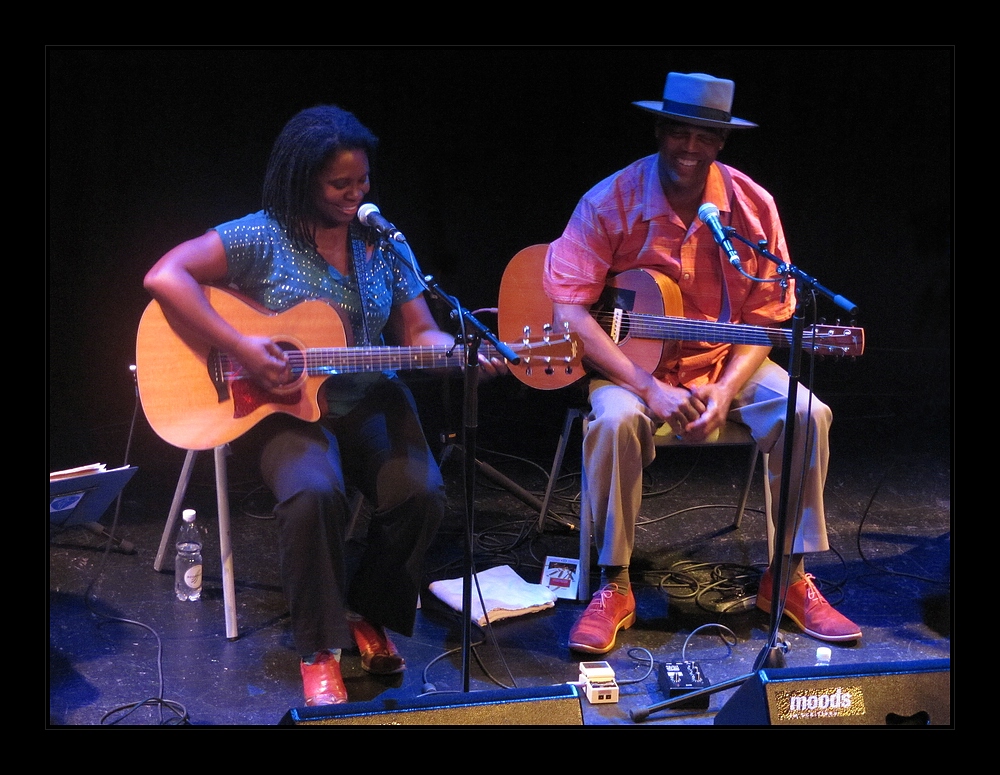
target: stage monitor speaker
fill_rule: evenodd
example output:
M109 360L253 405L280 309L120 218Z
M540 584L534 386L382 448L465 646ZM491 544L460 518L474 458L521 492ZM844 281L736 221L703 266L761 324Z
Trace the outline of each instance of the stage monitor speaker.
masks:
M571 684L552 687L496 690L431 695L405 700L391 698L329 706L293 708L280 720L279 725L345 725L422 726L439 725L462 726L469 725L494 726L583 726L581 695L577 687Z
M820 667L762 669L740 686L715 717L715 725L855 725L880 726L950 726L950 659L918 661Z

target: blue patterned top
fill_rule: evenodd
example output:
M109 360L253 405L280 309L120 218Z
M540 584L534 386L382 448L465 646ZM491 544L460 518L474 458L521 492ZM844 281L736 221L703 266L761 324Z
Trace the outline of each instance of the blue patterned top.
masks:
M351 327L355 346L384 344L382 334L392 309L418 296L424 289L410 267L392 251L376 247L370 259L366 257L366 231L359 223L349 225L353 252L352 273L346 276L330 265L314 249L297 247L278 222L261 211L214 227L221 238L227 254L228 272L225 283L272 311L284 311L305 300L318 299L331 302L344 312ZM349 410L371 384L387 375L361 373L333 377L326 382L327 397L331 414L340 415Z

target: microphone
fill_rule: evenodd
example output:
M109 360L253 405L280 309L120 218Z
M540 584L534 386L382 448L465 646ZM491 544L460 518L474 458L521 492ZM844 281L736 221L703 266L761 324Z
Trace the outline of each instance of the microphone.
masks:
M709 227L717 244L726 252L729 261L736 269L741 269L740 257L726 234L719 218L719 208L715 205L706 201L698 210L698 218Z
M386 220L381 214L379 209L375 204L369 203L362 204L358 211L357 216L360 222L370 227L375 229L378 233L387 238L400 243L406 243L404 235L391 223Z

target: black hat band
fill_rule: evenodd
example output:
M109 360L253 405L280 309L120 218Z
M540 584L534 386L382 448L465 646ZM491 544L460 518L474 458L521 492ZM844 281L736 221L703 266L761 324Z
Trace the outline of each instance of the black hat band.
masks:
M690 117L724 122L729 123L732 117L732 113L716 109L687 103L681 103L664 99L663 104L664 112L680 115L685 115Z

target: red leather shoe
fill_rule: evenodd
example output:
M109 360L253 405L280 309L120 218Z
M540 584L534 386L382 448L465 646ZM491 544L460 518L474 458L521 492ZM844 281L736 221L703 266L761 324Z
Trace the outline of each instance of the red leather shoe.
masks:
M406 668L405 661L389 638L383 627L371 623L358 615L350 615L348 621L352 634L360 653L362 669L370 673L380 675L389 675L403 672Z
M319 706L348 703L347 689L344 684L338 660L330 650L323 650L316 655L312 664L301 660L300 667L303 683L306 706Z
M587 608L572 628L569 638L569 648L575 651L598 654L607 653L614 648L617 632L632 626L636 619L635 613L636 605L631 588L626 596L617 592L618 586L612 583L601 588L593 597Z
M833 642L855 641L863 637L860 628L850 620L838 612L824 597L814 583L812 574L805 574L789 586L785 601L784 614L789 618L808 635L821 640ZM768 568L761 578L757 595L757 607L766 613L771 613L772 576Z

